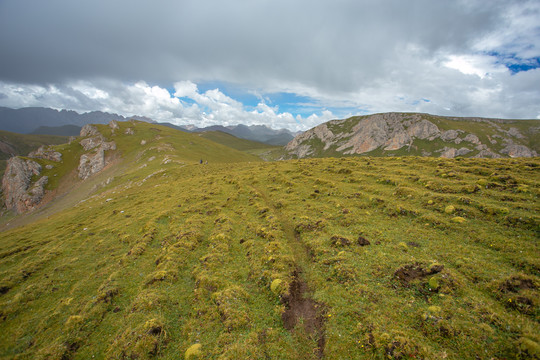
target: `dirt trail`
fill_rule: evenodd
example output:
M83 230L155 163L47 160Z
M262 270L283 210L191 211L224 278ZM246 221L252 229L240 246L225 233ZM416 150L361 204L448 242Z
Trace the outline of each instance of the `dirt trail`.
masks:
M324 307L312 299L304 296L310 292L306 283L301 279L301 275L298 270L293 273L294 277L289 289L289 296L283 300L287 310L282 315L283 324L285 328L290 331L294 330L298 325L303 327L305 333L317 341L317 346L315 353L319 359L323 358L325 342L324 325L323 312L324 314Z
M324 304L320 304L308 296L313 291L309 287L304 277L304 271L309 261L308 251L305 245L303 244L299 234L294 230L294 226L289 222L287 217L276 207L264 192L257 188L251 187L260 195L267 205L272 208L279 220L283 231L294 256L296 268L292 275L293 279L289 288L289 295L283 298L282 301L286 309L282 316L283 326L288 330L294 332L299 335L316 341L317 345L313 352L314 356L319 359L324 358L325 335L324 330Z

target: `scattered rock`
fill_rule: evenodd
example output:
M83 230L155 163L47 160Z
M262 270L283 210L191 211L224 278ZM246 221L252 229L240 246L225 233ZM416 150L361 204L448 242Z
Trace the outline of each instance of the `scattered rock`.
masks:
M14 157L8 160L6 170L2 182L2 190L4 195L6 207L19 213L23 213L35 209L41 201L45 193L44 188L48 181L48 176L42 176L32 185L32 177L41 175L41 166L36 162L32 160L25 160L18 157Z
M143 145L147 144L146 143L146 140L141 140L140 144Z
M470 142L476 145L480 145L481 143L479 139L476 135L472 134L467 134L469 135L465 136L464 141Z
M28 154L28 157L45 159L51 161L60 162L62 158L62 154L61 153L56 151L50 146L40 146L38 149Z
M124 133L127 135L134 135L134 131L133 128L130 127L126 129Z
M119 126L116 120L111 120L108 125L109 125L109 126L112 130L114 133L114 129L115 130L119 129Z

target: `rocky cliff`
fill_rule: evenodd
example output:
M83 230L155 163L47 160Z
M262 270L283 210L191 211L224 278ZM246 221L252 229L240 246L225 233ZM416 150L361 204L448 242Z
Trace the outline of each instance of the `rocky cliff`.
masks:
M45 186L48 181L48 176L40 176L42 168L38 163L32 160L19 157L14 157L8 160L6 170L2 182L2 189L4 196L5 204L8 209L21 213L33 210L41 201L45 193Z
M537 156L540 121L532 120L508 120L469 118L448 118L416 113L384 113L326 122L295 137L285 148L290 158L367 154L376 156L385 155L409 155L432 156L451 158L459 156L474 157L530 157Z

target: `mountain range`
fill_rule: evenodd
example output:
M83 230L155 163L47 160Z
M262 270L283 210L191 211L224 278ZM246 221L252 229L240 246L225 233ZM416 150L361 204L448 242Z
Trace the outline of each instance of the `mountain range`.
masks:
M74 136L78 135L82 127L87 124L108 124L111 120L124 121L131 119L155 123L152 119L135 115L127 117L116 114L98 111L94 111L80 114L71 110L59 110L48 108L34 107L15 109L0 107L0 130L24 134L39 134L69 136ZM264 125L257 125L213 126L199 128L193 125L180 126L169 123L157 123L174 129L192 132L221 131L235 136L239 138L260 142L272 145L285 145L298 134L285 129L274 130Z

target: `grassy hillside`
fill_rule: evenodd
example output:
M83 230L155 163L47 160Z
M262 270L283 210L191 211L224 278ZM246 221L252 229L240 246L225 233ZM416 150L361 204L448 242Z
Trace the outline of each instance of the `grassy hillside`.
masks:
M284 152L281 146L274 146L254 141L238 138L232 135L219 131L206 131L198 134L200 136L207 139L234 149L258 156L266 160L275 160L285 153Z
M202 137L172 139L164 129L149 130L132 138L118 138L118 145L131 167L96 193L73 207L26 226L2 232L0 252L0 359L183 359L245 359L525 359L539 357L540 215L540 160L492 160L412 158L366 158L319 159L265 163L220 163L243 155L209 153L210 142ZM179 152L173 159L162 144L139 146L142 138L155 139L158 135ZM195 164L201 156L212 160L206 166Z
M66 143L68 141L68 137L64 136L44 135L35 135L21 134L4 131L0 131L0 141L7 145L14 150L16 155L25 155L43 145L58 144ZM7 159L11 157L10 153L2 151L0 147L0 178L2 177L5 169Z
M482 144L502 157L508 157L508 155L500 152L511 142L517 145L523 145L540 154L540 120L507 120L468 118L458 118L438 116L420 113L390 113L401 119L402 124L414 120L426 120L436 125L440 131L454 130L458 131L461 141L468 134L473 134L477 136ZM385 156L427 156L439 157L444 150L453 148L457 150L464 147L470 151L462 157L474 157L480 154L481 150L471 143L466 141L459 142L451 141L444 141L440 136L432 140L415 138L410 144L405 144L397 150L383 150L387 146L382 143L375 149L364 153L351 155L343 154L351 148L341 148L352 136L354 127L361 121L374 115L354 116L347 119L330 121L326 123L327 128L335 135L339 137L339 141L335 139L331 142L316 135L302 141L299 145L310 148L307 157L335 157L368 156L376 157ZM520 135L516 136L506 134L512 129L518 131ZM298 158L294 151L285 156L287 158ZM356 129L356 135L362 132L362 129ZM378 142L376 135L372 142Z

